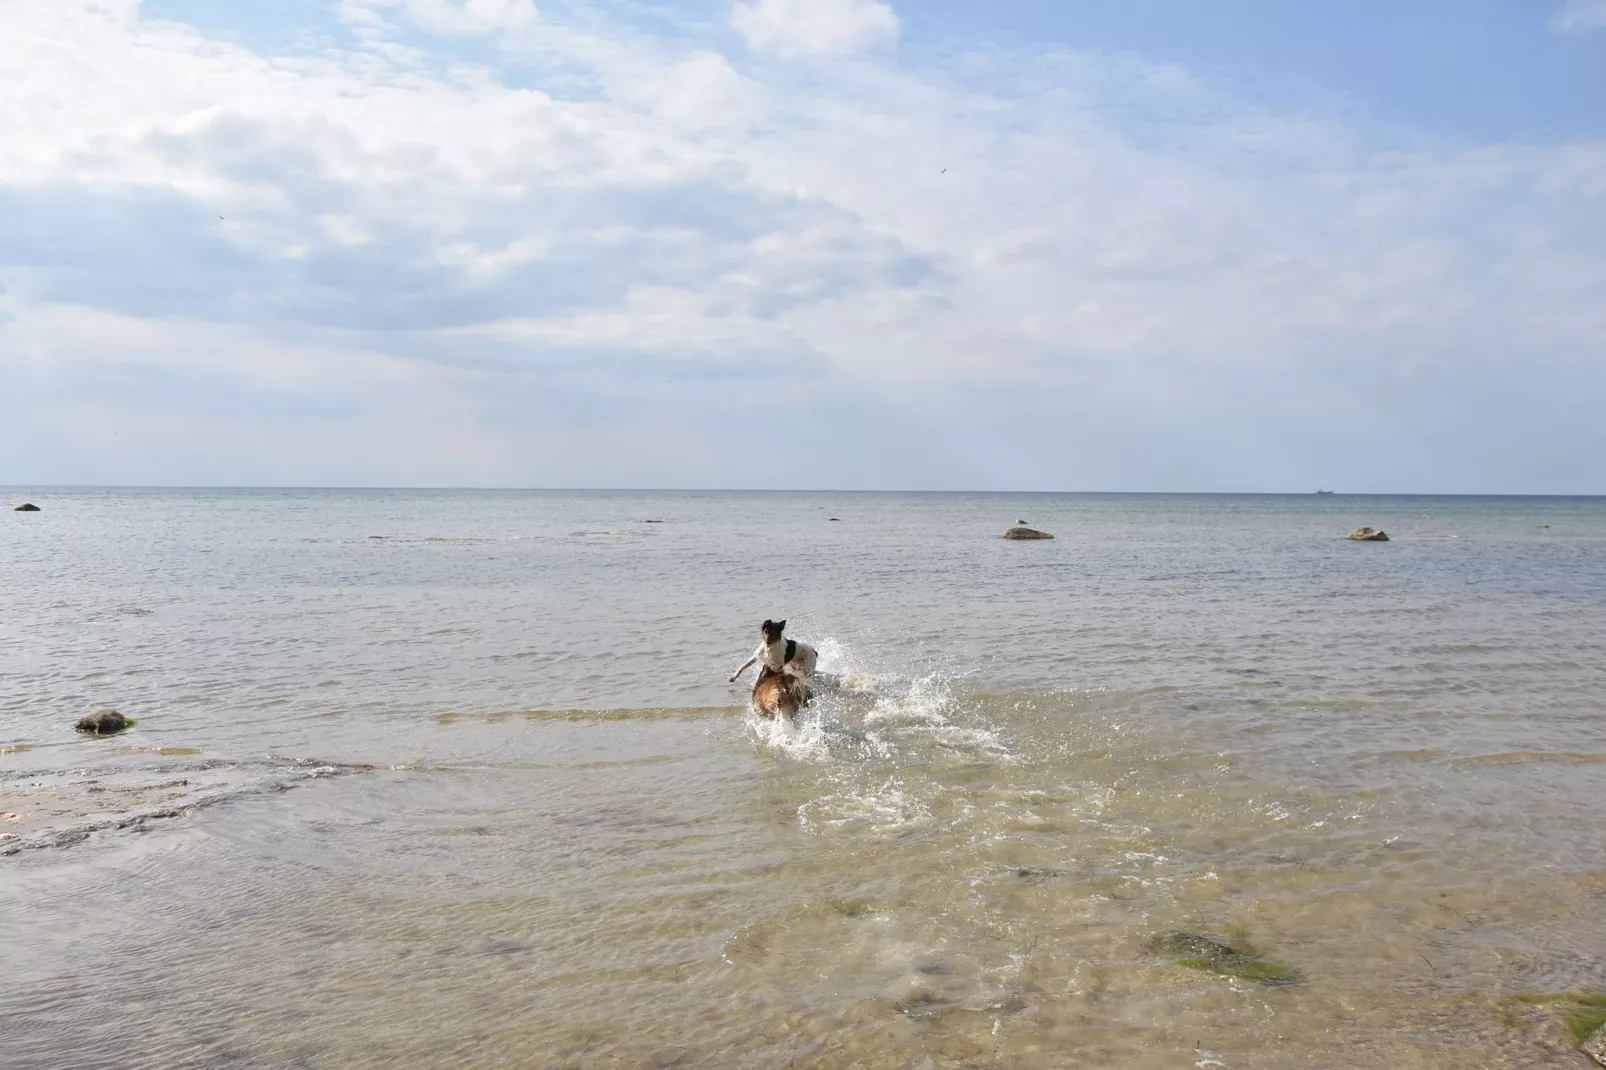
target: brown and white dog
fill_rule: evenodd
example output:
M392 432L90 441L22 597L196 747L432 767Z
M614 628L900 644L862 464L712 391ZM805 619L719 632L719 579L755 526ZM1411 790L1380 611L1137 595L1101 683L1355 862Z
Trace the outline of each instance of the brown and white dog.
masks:
M753 690L751 700L753 709L762 716L770 718L784 717L795 720L798 712L813 700L813 692L800 677L780 672L773 672L766 666L761 669Z

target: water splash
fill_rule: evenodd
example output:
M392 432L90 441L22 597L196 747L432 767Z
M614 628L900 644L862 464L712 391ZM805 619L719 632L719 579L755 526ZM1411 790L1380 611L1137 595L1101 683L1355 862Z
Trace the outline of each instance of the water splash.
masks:
M787 757L807 761L850 760L855 761L924 762L953 754L1013 762L1016 758L1002 741L997 727L955 695L955 674L939 670L910 676L890 671L831 636L819 641L821 671L810 680L817 699L795 722L771 721L749 714L749 728L759 743Z

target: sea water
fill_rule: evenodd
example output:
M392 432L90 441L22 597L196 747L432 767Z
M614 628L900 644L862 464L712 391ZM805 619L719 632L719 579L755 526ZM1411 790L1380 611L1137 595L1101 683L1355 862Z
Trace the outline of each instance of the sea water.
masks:
M1424 1067L1579 1065L1551 1004L1515 998L1606 989L1606 499L1569 498L20 489L43 512L0 516L0 853L0 1062L7 1066ZM728 677L751 652L765 617L821 651L818 702L795 724L758 722ZM1303 981L1279 988L1183 966L1150 948L1176 930L1251 947ZM138 720L120 737L84 739L72 722L102 704ZM1020 544L998 537L1019 518L1058 537ZM1341 536L1363 524L1387 530L1391 543L1350 543Z

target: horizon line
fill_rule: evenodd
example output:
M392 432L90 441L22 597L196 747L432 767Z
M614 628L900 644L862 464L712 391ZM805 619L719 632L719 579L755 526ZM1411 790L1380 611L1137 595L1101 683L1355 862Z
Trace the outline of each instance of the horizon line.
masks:
M401 485L279 484L83 484L0 484L0 489L22 491L147 490L412 492L589 493L740 494L880 494L1080 496L1121 495L1130 496L1335 497L1546 498L1606 498L1606 493L1556 492L1326 491L1073 490L864 488L661 487L461 485L451 486Z

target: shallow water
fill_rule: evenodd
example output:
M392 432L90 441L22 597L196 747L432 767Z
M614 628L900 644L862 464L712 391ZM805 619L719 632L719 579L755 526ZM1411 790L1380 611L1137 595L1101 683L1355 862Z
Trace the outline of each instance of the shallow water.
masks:
M0 1006L8 1065L1327 1067L1581 1066L1562 1029L1513 995L1606 987L1606 499L57 490L12 490L45 510L0 522L0 811L30 812L0 862ZM797 727L755 723L727 677L752 649L758 620L781 616L821 652L822 698ZM1179 967L1145 946L1174 928L1247 944L1303 974L1304 984L1278 989ZM75 738L72 720L102 703L139 719L110 741ZM1060 536L1037 544L997 538L1018 516ZM1362 523L1388 530L1389 544L1343 542Z

